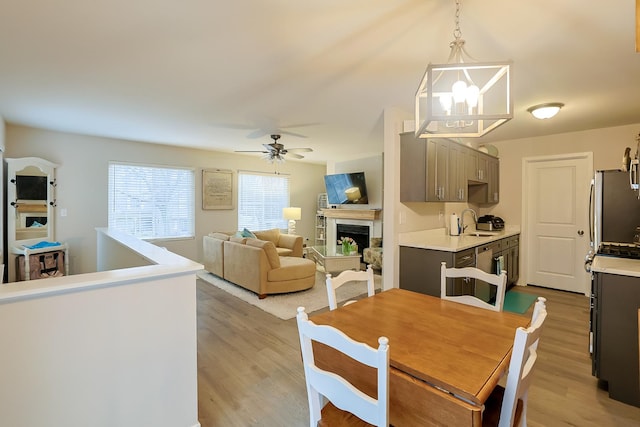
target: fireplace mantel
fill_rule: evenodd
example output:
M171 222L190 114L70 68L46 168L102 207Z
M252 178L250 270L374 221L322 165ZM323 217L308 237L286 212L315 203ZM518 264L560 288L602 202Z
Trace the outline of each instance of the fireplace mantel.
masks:
M331 218L349 219L368 220L377 220L381 219L381 215L382 211L379 209L323 209L324 217Z

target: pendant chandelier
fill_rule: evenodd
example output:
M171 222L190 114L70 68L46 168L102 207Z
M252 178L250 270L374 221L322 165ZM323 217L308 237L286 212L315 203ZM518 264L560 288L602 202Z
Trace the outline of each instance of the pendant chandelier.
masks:
M509 120L513 117L513 102L511 98L511 89L510 62L497 63L477 62L468 54L464 46L466 42L462 38L459 22L460 10L460 0L456 0L454 39L450 44L450 54L446 64L429 64L415 96L415 107L416 137L426 138L441 137L481 137Z

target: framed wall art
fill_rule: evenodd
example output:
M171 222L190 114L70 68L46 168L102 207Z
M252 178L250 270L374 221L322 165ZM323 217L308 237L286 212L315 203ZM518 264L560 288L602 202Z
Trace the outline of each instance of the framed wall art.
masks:
M202 179L202 196L203 210L229 209L233 209L233 172L229 170L211 169L209 170L203 170Z

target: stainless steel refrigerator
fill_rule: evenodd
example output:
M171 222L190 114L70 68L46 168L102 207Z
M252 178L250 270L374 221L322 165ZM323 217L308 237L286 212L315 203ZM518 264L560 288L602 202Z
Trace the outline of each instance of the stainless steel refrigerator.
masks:
M602 170L595 173L592 197L592 205L591 214L592 218L591 237L594 251L598 252L602 243L616 243L633 244L636 234L636 227L640 227L640 200L638 196L638 192L631 189L629 173L617 170Z

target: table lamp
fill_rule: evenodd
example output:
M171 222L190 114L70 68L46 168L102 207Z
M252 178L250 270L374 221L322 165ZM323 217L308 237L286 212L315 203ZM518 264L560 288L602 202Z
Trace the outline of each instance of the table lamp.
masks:
M296 219L297 220L301 219L301 207L287 207L283 209L283 217L288 220L288 234L295 234Z

